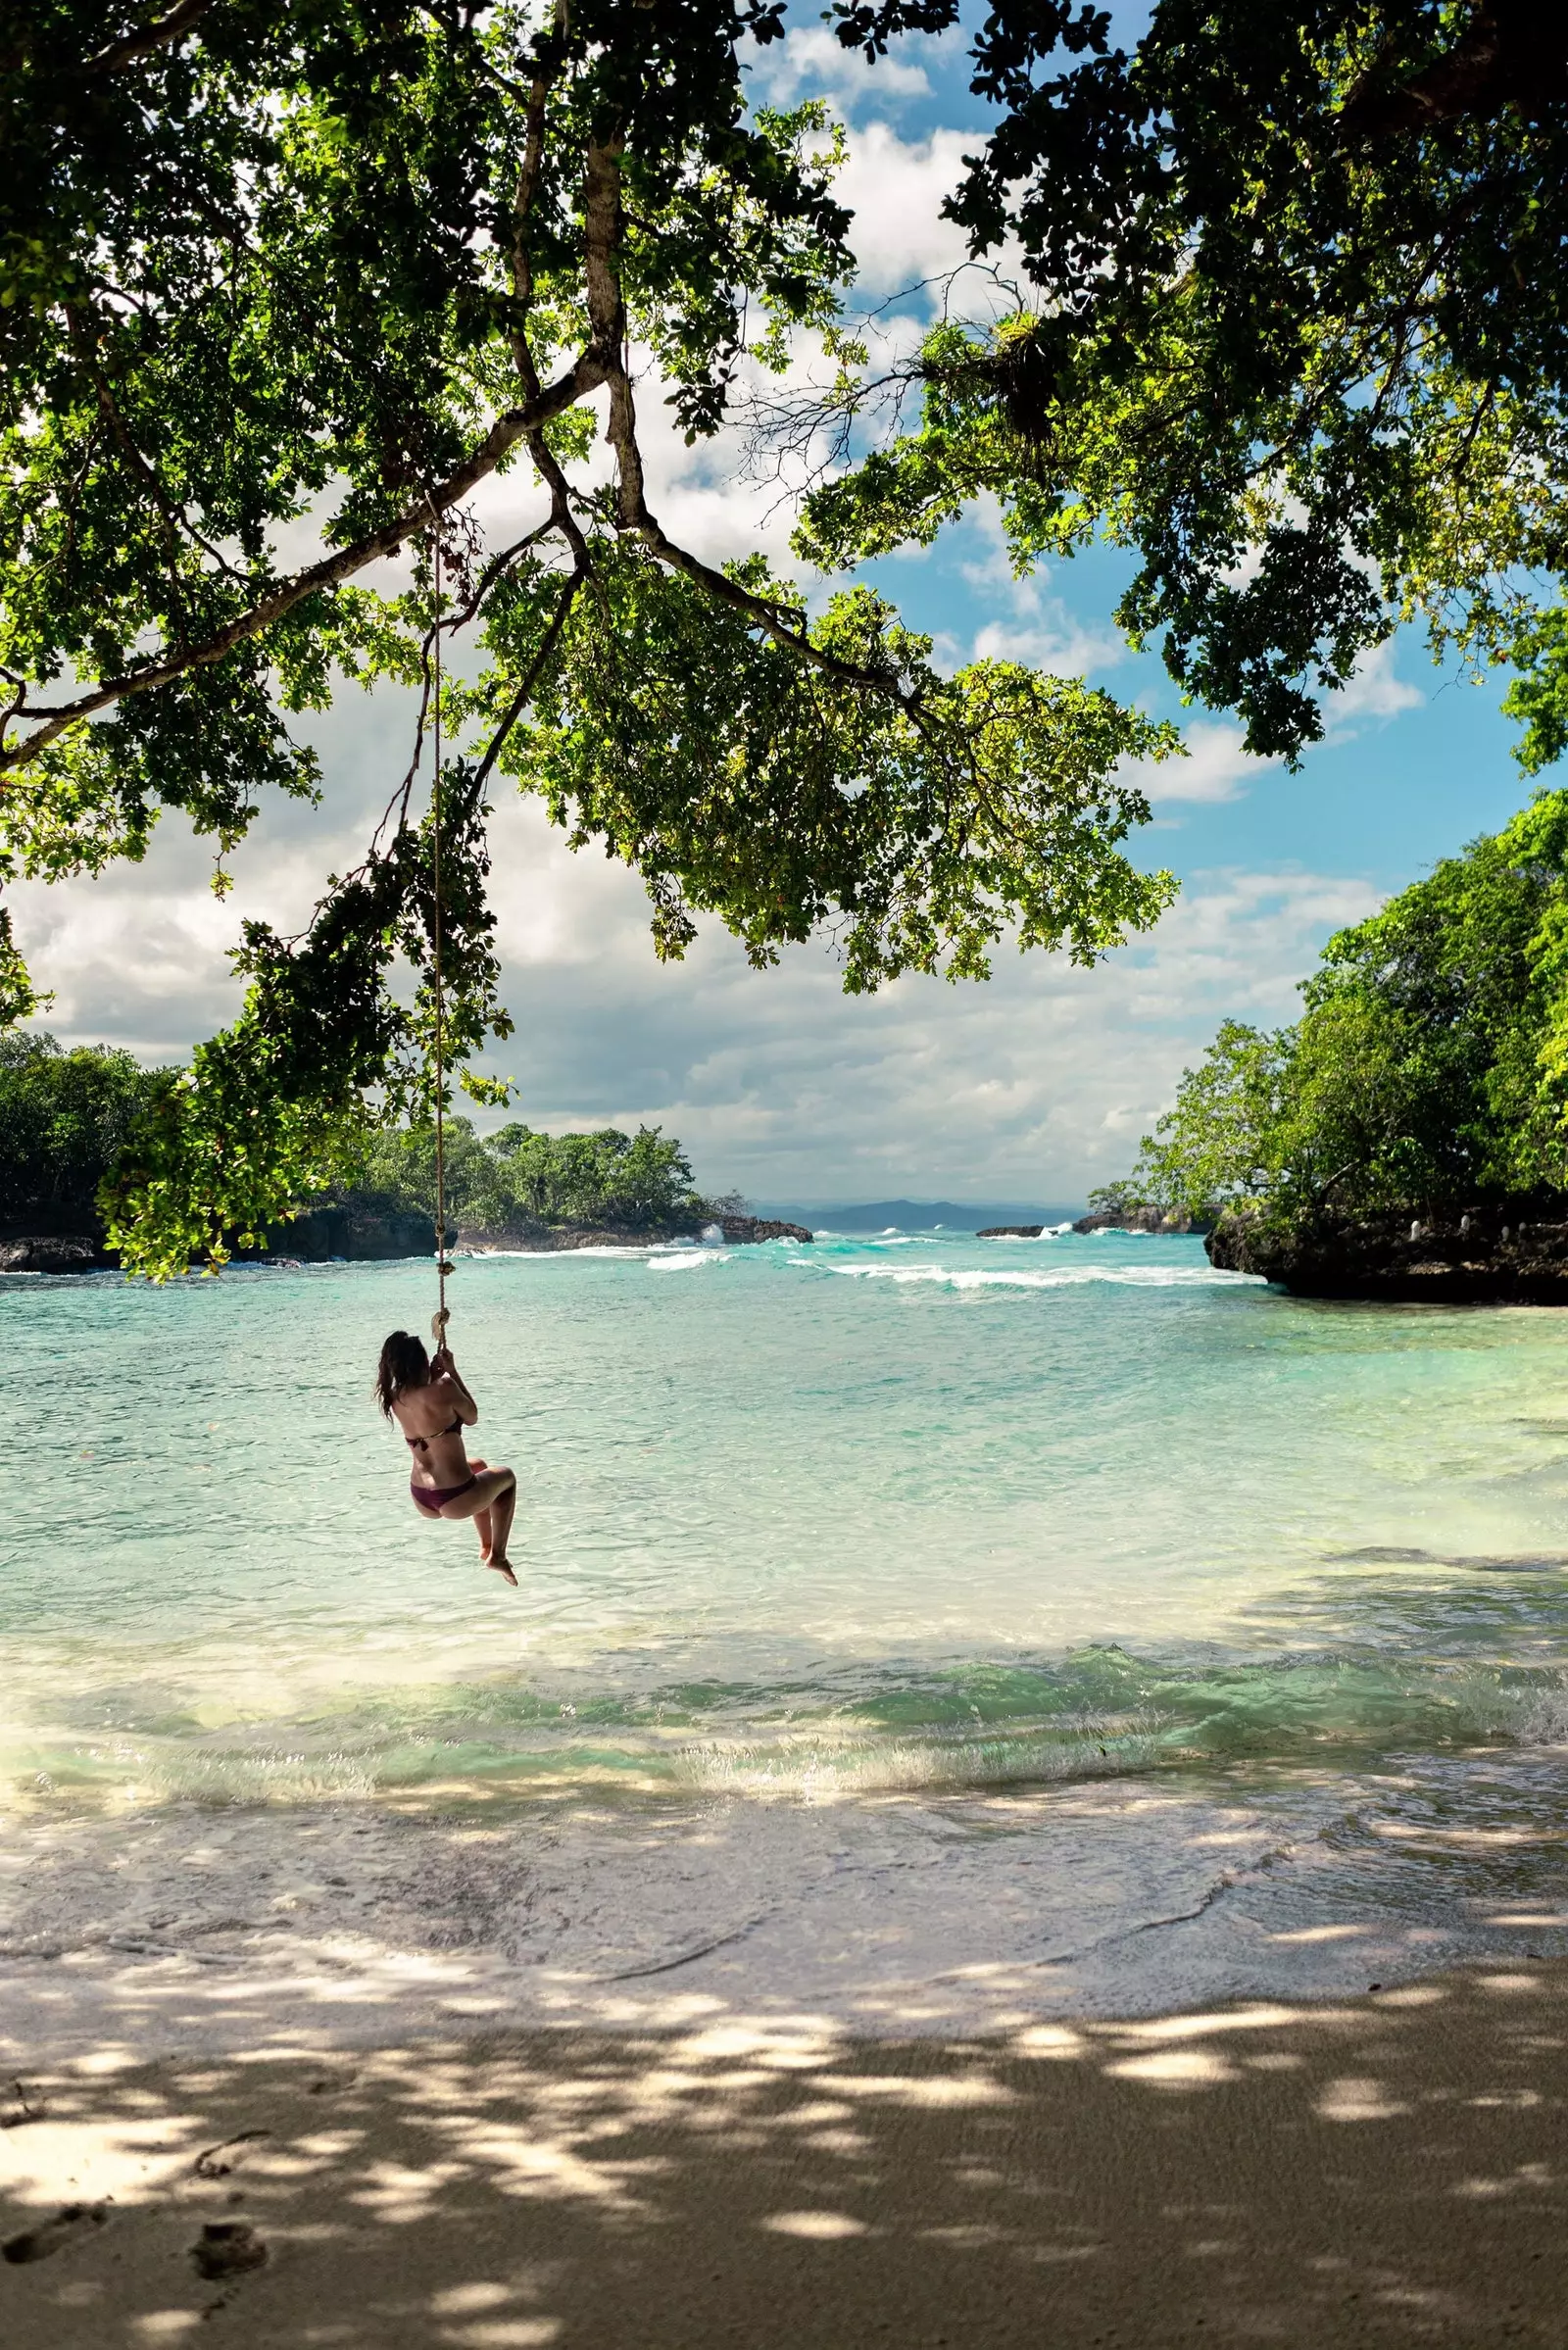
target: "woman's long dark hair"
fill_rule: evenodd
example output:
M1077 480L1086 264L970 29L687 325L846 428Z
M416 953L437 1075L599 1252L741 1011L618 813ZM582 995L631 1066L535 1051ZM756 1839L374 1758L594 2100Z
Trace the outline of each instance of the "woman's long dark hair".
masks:
M424 1345L416 1335L399 1330L389 1335L381 1349L375 1384L375 1394L384 1416L391 1419L393 1401L408 1390L423 1387L429 1383L430 1365Z

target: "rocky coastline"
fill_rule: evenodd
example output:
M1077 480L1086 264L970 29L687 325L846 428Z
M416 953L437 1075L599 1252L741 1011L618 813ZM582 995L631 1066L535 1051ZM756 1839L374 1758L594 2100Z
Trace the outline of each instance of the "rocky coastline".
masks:
M733 1214L716 1214L694 1221L653 1226L572 1225L551 1226L539 1223L494 1230L459 1230L456 1247L474 1255L492 1252L557 1252L595 1248L634 1248L683 1242L696 1245L707 1233L717 1230L727 1246L758 1245L780 1239L809 1245L815 1236L808 1229L790 1222Z
M266 1250L235 1252L235 1263L319 1263L333 1261L381 1261L435 1253L435 1228L432 1218L416 1212L350 1204L316 1208L272 1233ZM717 1229L728 1246L756 1245L780 1239L809 1245L813 1233L794 1223L733 1214L716 1214L668 1224L635 1226L532 1224L496 1231L460 1230L455 1246L466 1252L555 1252L596 1248L633 1248L675 1243L698 1244L706 1233ZM21 1230L0 1232L0 1274L69 1275L117 1270L119 1260L96 1232Z
M1246 1210L1226 1212L1207 1239L1207 1254L1216 1268L1255 1274L1299 1297L1399 1302L1568 1305L1568 1195L1506 1198L1442 1213L1404 1209L1352 1219L1322 1216L1310 1224L1286 1229Z
M116 1261L103 1248L100 1240L92 1234L30 1230L9 1230L0 1234L0 1273L38 1273L61 1274L85 1273L113 1268Z

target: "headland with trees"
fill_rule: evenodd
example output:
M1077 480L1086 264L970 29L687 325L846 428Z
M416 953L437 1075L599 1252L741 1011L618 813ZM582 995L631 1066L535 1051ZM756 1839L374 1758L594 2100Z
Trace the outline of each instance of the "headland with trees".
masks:
M709 1199L698 1191L682 1145L651 1127L548 1135L516 1122L485 1136L466 1117L448 1120L445 1149L449 1245L471 1248L569 1249L602 1242L649 1243L694 1236L715 1225L729 1242L812 1237L804 1228L752 1218L737 1194ZM63 1050L48 1033L0 1035L0 1271L89 1271L119 1261L112 1238L115 1192L122 1162L181 1077L179 1069L142 1066L128 1052L94 1046ZM234 1244L232 1253L303 1258L398 1256L434 1252L434 1136L430 1129L388 1123L371 1131L350 1179L289 1220Z
M1151 1225L1173 1218L1205 1228L1215 1264L1261 1274L1304 1295L1568 1302L1568 791L1543 792L1499 833L1482 837L1391 900L1376 915L1332 937L1302 989L1301 1018L1274 1031L1226 1020L1200 1065L1184 1072L1172 1109L1157 1122L1128 1179L1096 1196L1107 1221Z

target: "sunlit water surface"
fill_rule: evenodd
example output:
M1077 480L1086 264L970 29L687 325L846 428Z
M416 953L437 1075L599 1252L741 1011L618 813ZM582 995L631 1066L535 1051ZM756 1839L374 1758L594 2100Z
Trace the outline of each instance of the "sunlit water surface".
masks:
M1551 1932L1565 1819L1553 1810L1568 1711L1568 1316L1306 1303L1208 1267L1200 1242L1112 1235L994 1243L941 1231L780 1245L466 1260L454 1285L456 1346L482 1407L473 1449L517 1468L516 1592L478 1567L471 1528L426 1525L409 1504L407 1449L373 1412L368 1380L385 1331L427 1322L432 1275L423 1263L244 1271L156 1292L109 1279L0 1282L12 1418L0 1549L0 1777L25 1833L191 1805L476 1807L491 1822L578 1791L602 1807L926 1799L1108 1781L1223 1796L1375 1780L1442 1809L1455 1850L1507 1849L1506 1886L1426 1878L1416 1906L1518 1896ZM1356 1865L1409 1906L1396 1835Z

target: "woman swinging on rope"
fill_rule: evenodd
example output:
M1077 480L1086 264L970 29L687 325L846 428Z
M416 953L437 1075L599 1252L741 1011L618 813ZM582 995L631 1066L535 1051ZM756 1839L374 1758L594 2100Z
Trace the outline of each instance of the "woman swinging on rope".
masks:
M516 1501L514 1471L466 1457L463 1430L477 1421L477 1406L459 1373L445 1336L445 1312L437 1316L438 1346L432 1359L418 1336L395 1330L382 1346L375 1390L383 1414L398 1425L413 1453L411 1492L416 1508L428 1519L474 1520L481 1547L481 1564L517 1583L506 1549Z
M517 1584L506 1550L515 1506L515 1473L466 1456L462 1430L477 1422L478 1408L458 1371L447 1339L446 1280L453 1269L446 1256L447 1227L444 1145L445 1035L442 955L441 797L441 548L438 516L431 506L431 546L434 586L433 667L434 776L431 797L432 898L431 926L434 1031L435 1212L439 1307L431 1326L437 1348L432 1358L417 1336L400 1330L389 1335L381 1350L375 1392L384 1415L398 1425L414 1455L411 1492L416 1508L424 1518L474 1521L481 1547L481 1563Z

